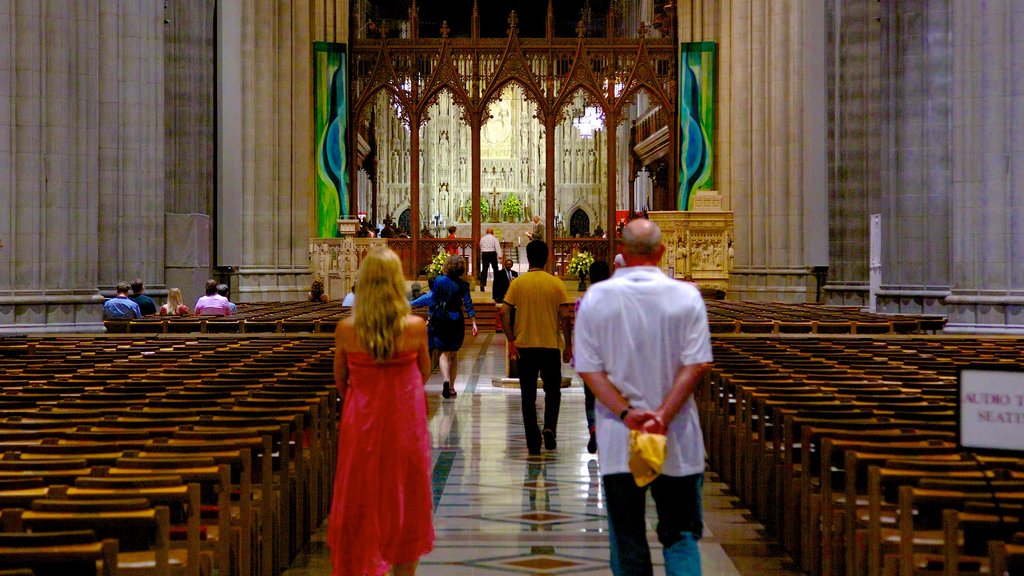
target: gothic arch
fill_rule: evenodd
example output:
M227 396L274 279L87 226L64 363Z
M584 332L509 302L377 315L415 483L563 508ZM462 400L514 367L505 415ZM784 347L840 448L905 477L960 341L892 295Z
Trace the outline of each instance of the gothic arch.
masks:
M408 121L411 108L411 103L408 98L402 91L398 90L392 85L384 83L380 83L371 87L370 91L361 96L360 100L355 109L355 117L357 125L364 123L366 120L366 115L372 107L376 98L380 92L386 92L389 96L398 100L401 109L395 112L399 118L403 118Z
M434 99L444 90L448 90L454 99L464 111L464 118L468 123L473 106L471 96L465 91L464 79L460 74L452 61L450 46L446 36L442 41L441 50L438 60L421 94L418 113L422 116L431 105Z
M563 222L567 222L566 227L568 231L568 224L571 220L573 214L578 210L582 210L587 216L592 228L598 224L603 224L603 221L595 208L584 200L577 200L565 210L561 217Z
M639 31L639 40L635 56L635 63L620 95L613 104L616 114L619 114L624 103L629 101L632 96L642 88L646 88L649 93L662 105L665 110L673 110L673 101L660 82L660 77L651 65L651 57L647 48L646 27L642 24Z
M518 86L523 92L525 97L537 105L538 120L543 124L544 120L548 111L547 106L547 102L542 93L535 87L523 82L519 77L506 77L496 84L489 87L480 102L478 111L481 121L481 125L485 124L489 116L489 107L492 102L500 98L506 86L514 84Z
M588 99L601 108L606 114L609 110L609 103L600 90L600 85L592 73L590 56L584 46L584 39L580 38L576 53L565 82L559 88L558 95L552 106L552 111L557 119L564 109L575 97L575 93L582 88L588 95Z
M673 110L673 106L666 96L664 91L647 81L633 82L625 88L615 103L615 110L617 115L621 116L622 109L639 93L644 92L655 102L661 105L664 110Z
M470 121L474 112L474 108L465 92L453 89L452 85L447 82L430 87L429 92L423 93L419 105L418 115L421 125L428 120L428 110L444 92L448 92L452 97L455 104L457 104L462 111L461 118L467 125L473 125Z
M573 85L571 90L561 92L552 109L556 123L562 120L562 116L568 107L572 105L577 93L583 92L588 105L598 106L607 117L608 108L607 101L591 85L581 83Z

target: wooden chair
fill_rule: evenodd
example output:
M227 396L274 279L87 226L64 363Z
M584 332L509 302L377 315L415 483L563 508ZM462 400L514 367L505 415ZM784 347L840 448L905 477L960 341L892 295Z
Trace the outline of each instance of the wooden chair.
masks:
M835 521L837 496L844 494L842 482L838 482L840 490L834 491L832 482L841 477L842 470L836 470L846 450L853 449L861 451L898 452L917 455L950 454L957 450L952 433L897 429L892 431L880 430L831 430L805 426L802 433L801 466L802 473L799 499L800 523L804 527L799 556L806 572L831 574L833 570L831 549L827 549L832 540L832 528ZM828 555L827 567L823 560Z
M29 575L44 576L115 576L117 572L118 543L116 539L97 540L96 535L91 529L40 533L0 533L0 573L18 574L17 569L28 570Z
M906 529L912 530L912 523L907 528L901 523L899 497L903 488L915 488L922 479L930 477L949 477L953 475L962 478L981 478L983 473L973 461L944 461L936 459L895 459L886 461L885 466L870 466L868 476L867 553L868 573L872 576L883 574L885 553L899 543ZM937 533L939 529L937 520L932 528ZM934 491L945 495L948 491ZM883 518L883 514L890 514L889 518Z
M278 570L283 570L297 549L292 510L294 494L293 484L296 480L292 473L295 468L292 464L291 428L286 424L275 422L263 422L232 418L208 418L204 425L179 430L169 442L196 443L221 442L239 442L249 447L252 453L260 456L260 466L253 468L259 471L259 489L261 517L271 518L274 529L268 540L275 543L272 565ZM267 527L261 523L261 539L267 543ZM270 553L264 545L261 549L261 562L267 562L265 555Z
M998 492L993 495L987 493L987 488L982 492L967 492L959 490L934 490L905 485L900 487L898 507L899 538L898 545L898 563L900 576L916 576L919 572L918 556L922 552L926 555L943 555L945 541L942 523L944 509L962 509L966 501L993 498L1001 502L1019 505L1024 504L1024 490L1019 490L1023 484L1017 483L1017 491Z
M252 471L253 465L250 449L237 444L208 442L185 445L179 444L167 444L164 439L149 444L142 450L131 455L141 466L145 460L161 463L169 461L189 461L193 459L209 460L216 464L229 466L231 473L232 493L237 496L237 506L232 503L230 514L231 523L237 532L237 548L238 569L241 574L252 574L253 544L254 525Z
M231 527L231 488L230 467L225 464L217 465L211 458L163 459L122 458L112 467L98 467L91 476L106 477L115 477L178 476L186 483L197 483L200 487L201 505L215 511L213 524L202 522L208 538L203 544L213 550L217 573L232 574L232 569L230 541Z
M989 544L990 574L994 576L1001 576L1006 575L1011 576L1024 573L1024 544L1015 544L996 541Z
M170 539L169 561L172 572L190 576L208 575L212 573L211 562L202 560L200 550L200 485L195 483L185 485L179 476L151 476L147 477L85 477L77 479L75 486L51 488L51 492L56 496L72 500L107 500L143 498L155 505L167 506L170 512L172 535L178 525L184 530L184 540Z
M170 535L169 526L169 510L163 506L150 507L146 499L133 499L81 501L43 499L34 501L30 510L11 509L3 511L3 520L6 531L51 532L69 530L92 530L101 538L114 538L118 541L117 574L131 574L165 576L170 575L169 552Z
M944 551L942 562L944 576L969 576L985 574L995 574L991 567L988 552L988 546L992 541L1011 542L1021 523L1020 509L1014 510L1015 515L1002 515L945 509L942 514L942 525L944 544Z

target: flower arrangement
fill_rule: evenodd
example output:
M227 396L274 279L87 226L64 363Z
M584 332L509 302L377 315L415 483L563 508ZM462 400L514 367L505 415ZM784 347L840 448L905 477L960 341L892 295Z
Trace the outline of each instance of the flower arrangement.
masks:
M448 254L442 251L435 254L426 268L427 277L435 277L441 275L445 264L448 258Z
M524 207L520 199L515 194L509 193L500 201L499 215L504 222L517 222L523 220L525 217Z
M480 207L481 221L486 222L491 221L491 207L486 198L480 197ZM468 196L462 207L462 211L460 221L470 221L472 214L472 198Z
M568 271L576 276L581 278L587 275L590 267L594 261L593 255L588 251L580 251L573 255L568 265Z

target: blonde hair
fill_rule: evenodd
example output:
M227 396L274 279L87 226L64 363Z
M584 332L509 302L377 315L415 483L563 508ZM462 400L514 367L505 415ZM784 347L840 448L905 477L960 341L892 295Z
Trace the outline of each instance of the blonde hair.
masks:
M382 361L393 356L397 350L397 341L402 332L404 319L410 312L410 307L405 295L404 276L400 260L396 253L390 249L384 247L370 251L364 258L360 266L356 283L359 287L359 296L355 301L353 313L357 339L376 361Z
M182 295L179 288L169 288L167 296L167 310L168 314L176 314L178 307L183 306Z

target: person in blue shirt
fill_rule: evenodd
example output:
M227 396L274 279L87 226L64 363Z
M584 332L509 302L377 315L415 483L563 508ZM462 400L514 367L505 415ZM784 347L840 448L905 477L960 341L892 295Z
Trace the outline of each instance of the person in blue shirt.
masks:
M431 351L439 353L439 366L443 379L442 397L446 399L456 397L455 382L457 376L458 352L464 340L465 324L463 309L472 322L472 333L475 337L478 332L469 284L462 278L466 270L466 262L460 255L449 255L441 274L435 278L430 292L416 299L410 304L412 308L429 306L428 323L428 344Z
M139 305L133 301L127 296L130 289L129 283L125 281L120 281L116 287L116 296L105 301L103 305L105 320L127 320L141 318L142 314Z
M225 301L230 309L232 314L237 314L237 305L229 300L229 287L225 284L217 284L217 295Z

